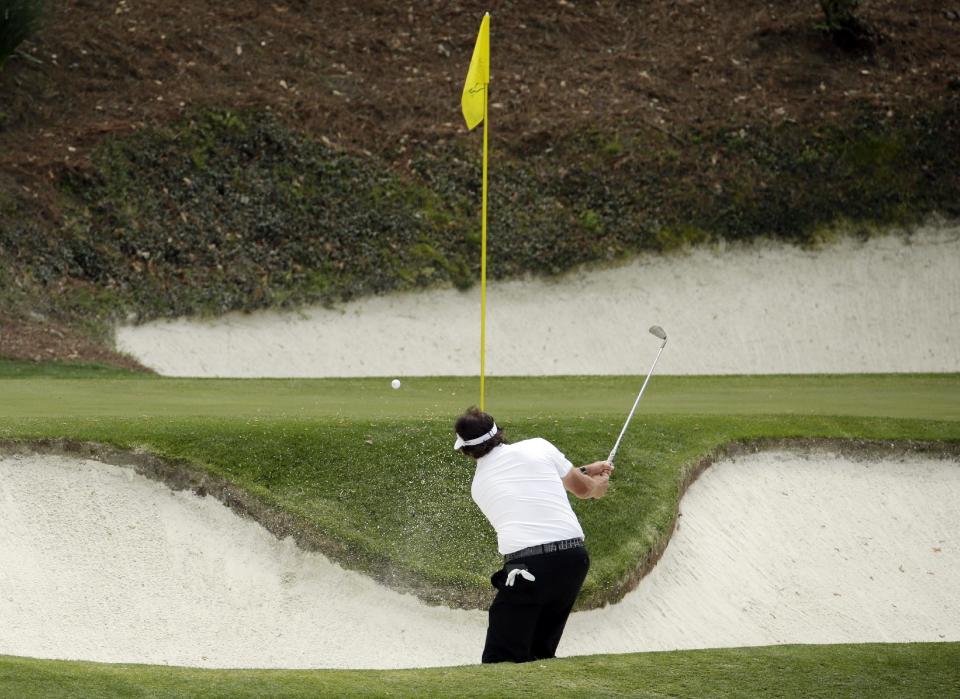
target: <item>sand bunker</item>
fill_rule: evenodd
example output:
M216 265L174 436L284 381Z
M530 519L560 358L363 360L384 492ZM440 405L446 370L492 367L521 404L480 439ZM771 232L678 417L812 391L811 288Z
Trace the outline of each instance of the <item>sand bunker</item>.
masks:
M212 667L328 667L389 668L477 663L484 636L485 614L428 606L276 538L254 522L239 517L215 500L172 491L125 468L64 456L0 456L0 654ZM679 527L658 566L618 605L573 615L559 651L561 655L790 643L960 640L960 513L960 463L926 458L855 461L834 455L769 452L716 463L692 486L682 501Z
M960 227L920 231L909 239L891 234L862 242L846 240L814 252L772 243L699 249L683 254L640 257L619 268L571 273L554 281L530 280L490 284L488 303L487 372L491 375L635 374L644 372L647 352L656 346L645 332L651 324L663 324L672 340L657 369L665 374L960 372ZM231 314L214 320L181 320L117 328L117 347L162 374L178 376L380 376L473 375L479 372L479 290L461 292L451 289L362 299L336 309L310 308L298 313Z

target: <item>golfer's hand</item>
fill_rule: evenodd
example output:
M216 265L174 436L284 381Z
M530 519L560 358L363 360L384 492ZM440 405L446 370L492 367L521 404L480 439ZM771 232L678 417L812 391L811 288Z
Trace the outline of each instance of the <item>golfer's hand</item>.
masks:
M609 475L614 468L612 463L607 461L598 461L582 467L586 470L586 475L592 476Z
M602 498L607 492L609 485L609 473L605 473L593 477L594 485L594 491L591 497L595 499Z

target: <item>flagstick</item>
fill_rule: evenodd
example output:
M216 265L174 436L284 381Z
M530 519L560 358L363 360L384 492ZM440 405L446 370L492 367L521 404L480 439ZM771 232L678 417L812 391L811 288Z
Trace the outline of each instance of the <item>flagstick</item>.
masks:
M480 410L484 411L485 383L485 327L486 305L486 259L487 237L487 181L488 117L488 102L489 82L484 86L483 95L484 112L483 125L482 185L482 207L481 222L482 226L481 245L481 317L480 340Z

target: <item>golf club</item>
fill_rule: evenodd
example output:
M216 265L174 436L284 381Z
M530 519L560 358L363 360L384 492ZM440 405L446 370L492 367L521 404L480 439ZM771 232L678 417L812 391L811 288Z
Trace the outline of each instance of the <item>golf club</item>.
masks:
M609 455L607 460L612 464L622 439L633 416L637 406L651 377L657 362L666 344L667 336L664 330L659 326L655 325L649 328L649 332L663 341L660 347L656 357L651 367L622 429Z

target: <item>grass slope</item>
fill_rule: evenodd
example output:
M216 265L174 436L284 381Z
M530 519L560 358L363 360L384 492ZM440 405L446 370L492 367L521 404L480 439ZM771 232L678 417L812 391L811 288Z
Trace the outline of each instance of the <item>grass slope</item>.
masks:
M19 378L49 378L54 379L75 378L101 378L134 377L142 379L149 378L152 374L96 363L56 362L42 362L22 360L2 359L0 363L0 379Z
M807 699L849 697L935 699L960 695L960 643L932 644L874 644L826 646L788 646L619 655L598 655L519 665L480 666L396 671L261 671L205 670L38 660L0 656L0 694L25 699L148 697L155 699L188 697L225 698L338 696L417 697L431 696L484 697L520 696L639 697L679 697L727 699L738 697L803 697Z

